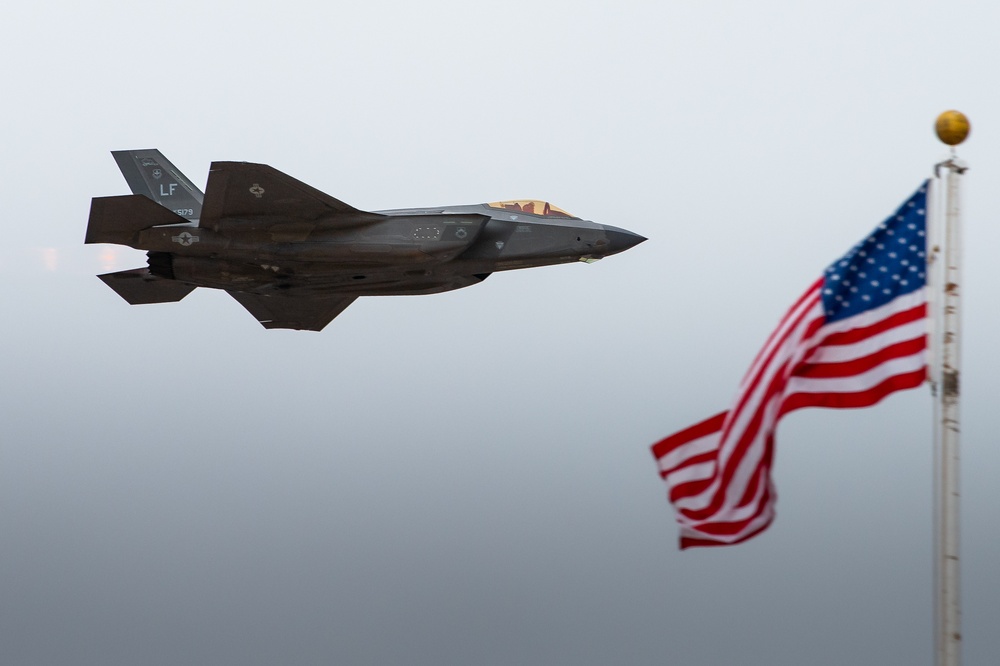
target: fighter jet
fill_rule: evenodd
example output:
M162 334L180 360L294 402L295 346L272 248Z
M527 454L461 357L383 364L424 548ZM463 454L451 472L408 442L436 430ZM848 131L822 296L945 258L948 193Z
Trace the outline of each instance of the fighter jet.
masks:
M432 294L478 284L494 272L579 261L590 262L627 250L646 239L629 231L580 219L545 201L529 200L367 212L353 207L267 165L241 162L212 162L204 195L156 149L111 152L134 194L93 198L85 242L118 244L147 251L148 266L97 276L131 304L178 302L198 286L226 290L265 327L320 331L359 296Z

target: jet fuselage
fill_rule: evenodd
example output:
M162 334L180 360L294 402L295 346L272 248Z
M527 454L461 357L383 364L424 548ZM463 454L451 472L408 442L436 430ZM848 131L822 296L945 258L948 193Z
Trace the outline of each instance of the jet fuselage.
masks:
M598 259L625 250L642 239L629 232L579 219L544 220L529 214L492 211L486 204L423 209L377 211L385 218L362 227L344 229L325 225L321 220L311 223L229 220L215 228L197 227L157 227L140 232L136 246L151 252L151 273L156 276L215 288L257 292L286 291L364 295L392 295L436 293L475 284L492 272Z

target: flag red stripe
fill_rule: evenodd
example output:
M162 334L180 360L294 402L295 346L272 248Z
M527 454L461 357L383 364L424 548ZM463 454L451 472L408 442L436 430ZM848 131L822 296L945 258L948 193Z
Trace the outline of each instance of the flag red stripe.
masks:
M733 536L737 535L764 512L771 504L771 495L770 488L766 488L759 503L757 504L755 512L750 516L742 520L734 521L714 521L703 523L697 527L697 531L706 535L727 536Z
M743 384L740 391L741 398L731 412L730 424L738 418L746 404L755 393L757 386L763 379L767 371L774 366L777 355L785 349L785 344L791 335L798 331L801 323L809 314L814 313L814 307L820 298L820 290L818 285L813 285L797 303L796 307L804 301L811 301L810 306L801 310L787 328L783 331L779 340L773 345L766 358L765 362L761 364L748 383ZM818 319L818 325L815 321L810 324L810 330L822 324L822 319ZM728 435L728 426L723 435L724 440Z
M820 278L804 292L783 316L778 325L765 342L763 346L756 356L741 384L745 384L747 379L755 370L758 366L761 360L772 346L772 344L785 328L788 321L801 306L810 298L820 293L824 280Z
M926 336L922 335L918 338L899 342L882 348L869 355L849 361L820 363L801 363L794 373L796 377L823 378L841 378L859 375L890 360L913 355L922 351L926 348Z
M821 342L823 346L847 345L862 341L880 333L885 332L897 327L926 318L926 302L921 304L908 310L899 312L865 327L856 328L848 331L832 333Z
M758 528L735 540L731 541L724 541L708 539L700 539L688 536L682 536L680 540L680 549L683 550L693 547L712 547L734 545L744 542L752 538L768 528L773 521L773 517Z
M675 503L680 499L684 497L695 496L705 491L714 481L714 477L708 477L708 478L680 483L672 487L669 491L668 496L671 502Z
M728 412L722 412L688 428L663 439L652 446L652 451L655 458L660 459L676 448L695 440L719 431Z
M684 468L703 463L715 461L717 457L717 451L713 449L697 455L686 458L677 465L671 468L661 470L661 477L665 477Z
M797 393L787 396L783 402L779 413L779 417L794 410L806 407L820 407L844 409L870 407L894 392L918 387L926 381L926 366L914 371L890 377L878 385L868 390L854 393Z
M765 411L770 402L770 398L780 391L780 386L787 380L782 368L778 370L773 376L764 394L765 398L761 400L747 425L741 430L739 438L729 457L725 460L721 470L719 486L707 506L699 509L681 508L680 513L691 520L705 520L717 513L725 501L734 476L738 468L744 459L755 439L764 418ZM723 441L727 433L723 432Z

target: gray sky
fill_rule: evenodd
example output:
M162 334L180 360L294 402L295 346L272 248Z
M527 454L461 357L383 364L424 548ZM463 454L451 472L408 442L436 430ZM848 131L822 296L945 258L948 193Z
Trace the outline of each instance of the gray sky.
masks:
M1000 93L996 84L1000 6L993 2L559 2L244 2L21 3L4 14L2 119L5 226L0 272L7 284L0 370L0 659L6 664L768 664L931 663L931 401L926 389L895 395L876 408L854 412L809 410L786 417L777 436L778 519L764 535L734 548L677 551L674 518L647 447L652 441L726 408L743 372L781 314L821 270L896 208L947 153L930 131L938 112L958 107L972 118L966 198L963 460L964 645L967 663L991 663L1000 651L1000 547L995 512L1000 455L995 439L996 248L1000 240L990 197L1000 173ZM158 147L196 183L204 184L211 160L245 160L269 164L365 210L541 197L587 219L632 229L651 240L607 261L498 274L482 285L441 295L360 299L322 333L264 330L227 294L200 289L179 304L130 307L92 275L144 265L141 251L82 244L91 197L128 193L109 150Z

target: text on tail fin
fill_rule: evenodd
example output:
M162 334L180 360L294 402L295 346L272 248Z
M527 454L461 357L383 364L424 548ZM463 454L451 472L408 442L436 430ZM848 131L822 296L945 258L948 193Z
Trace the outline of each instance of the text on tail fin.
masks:
M189 221L196 222L200 219L204 195L193 183L156 149L143 149L111 152L133 193L144 195Z

